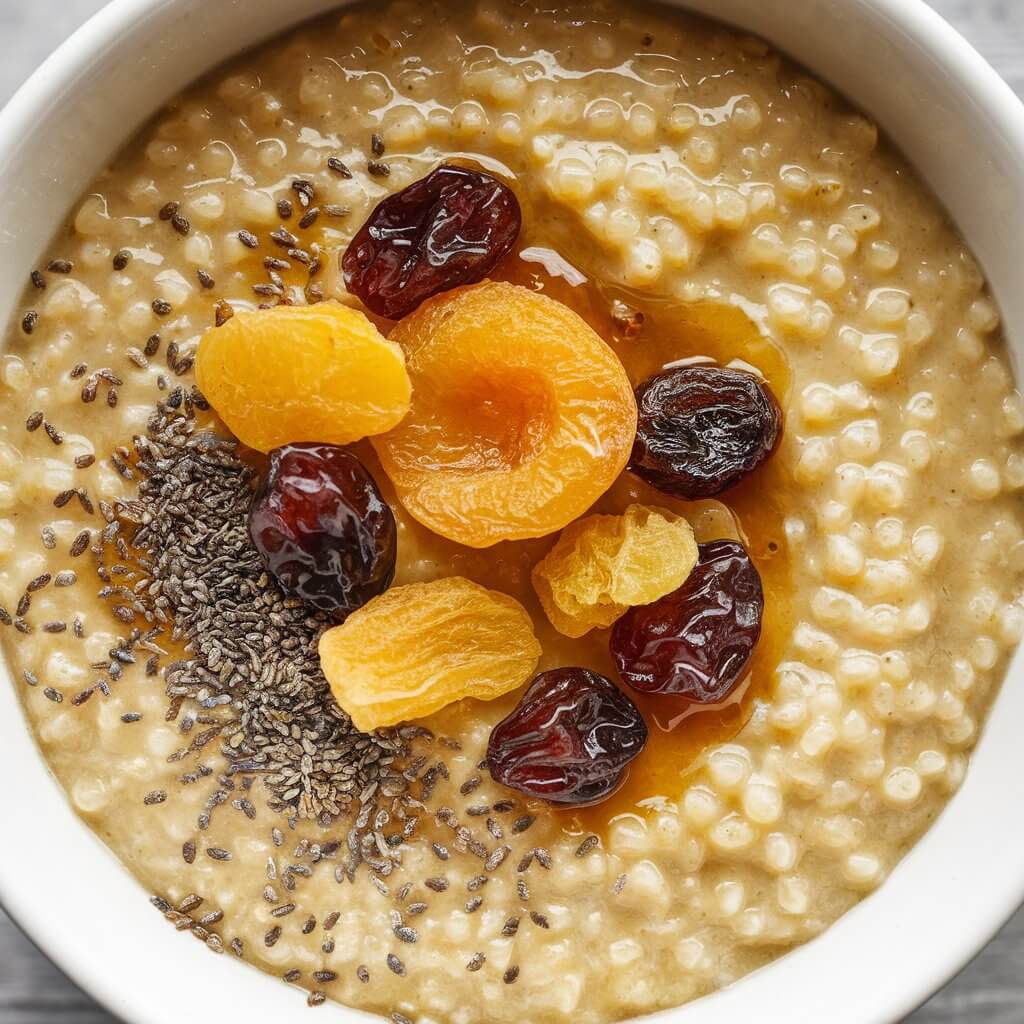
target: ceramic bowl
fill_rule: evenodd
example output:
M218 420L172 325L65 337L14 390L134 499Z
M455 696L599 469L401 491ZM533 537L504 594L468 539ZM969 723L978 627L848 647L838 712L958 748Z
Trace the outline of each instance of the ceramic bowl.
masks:
M832 1024L877 1024L898 1021L978 952L1024 897L1024 751L1019 724L1024 718L1024 660L1015 657L961 789L929 832L880 888L819 938L724 991L658 1017L698 1024L825 1022ZM1024 108L979 54L920 0L801 0L791 4L758 0L689 0L681 5L733 23L771 40L870 112L912 160L963 231L992 283L1015 359L1024 354L1024 230ZM0 664L0 776L4 781L0 900L36 943L84 989L131 1024L180 1024L182 1020L233 1021L243 1005L246 1024L277 1024L305 1011L300 997L277 980L181 938L150 908L138 884L74 814L33 744L7 670ZM83 190L139 125L184 85L235 52L334 6L338 0L115 0L58 50L21 89L0 116L0 318L9 320L28 271ZM334 1021L371 1020L356 1011L333 1008Z

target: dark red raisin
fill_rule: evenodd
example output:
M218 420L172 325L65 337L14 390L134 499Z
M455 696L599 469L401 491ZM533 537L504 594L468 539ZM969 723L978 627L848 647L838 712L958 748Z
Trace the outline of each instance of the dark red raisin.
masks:
M609 645L621 678L630 686L645 693L674 694L698 704L715 704L723 701L739 683L760 635L764 601L761 579L745 548L736 541L720 540L700 545L698 563L680 588L649 605L632 607L614 624Z
M586 805L602 800L615 791L623 781L627 764L641 752L647 740L647 729L640 712L632 700L605 677L588 669L574 667L551 670L536 675L516 709L494 728L489 739L487 761L493 779L528 795L561 804Z
M628 468L648 483L667 494L691 500L710 497L725 491L763 463L773 452L781 435L782 415L777 402L768 387L755 375L736 369L705 365L693 365L668 369L648 379L637 388L638 428Z
M256 493L249 517L250 534L267 568L287 593L301 598L321 610L348 614L388 588L394 576L397 544L394 513L381 496L373 478L356 457L342 448L324 444L294 444L271 450L269 470Z
M521 228L521 210L515 195L506 185L487 173L444 164L424 178L381 201L353 239L341 260L346 288L376 314L393 319L403 318L428 298L443 291L483 280L513 245Z

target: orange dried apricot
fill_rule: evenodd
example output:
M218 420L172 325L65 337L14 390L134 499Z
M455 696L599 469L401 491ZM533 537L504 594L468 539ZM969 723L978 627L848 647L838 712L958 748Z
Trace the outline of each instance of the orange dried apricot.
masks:
M430 299L396 326L390 338L403 346L414 390L410 413L396 429L373 440L382 463L408 513L434 532L470 547L484 548L503 540L531 538L555 532L582 514L612 483L626 465L636 430L636 403L627 375L616 355L581 317L560 303L520 286L488 281Z
M564 635L577 638L595 628L608 628L632 606L650 604L681 586L698 560L698 547L688 520L662 508L633 504L621 515L592 515L568 525L548 554L533 568L532 583L542 606L553 626Z
M198 387L230 430L246 445L264 452L288 443L311 441L343 445L393 428L409 410L411 388L401 347L384 338L362 312L332 301L311 306L279 306L266 310L239 312L222 326L208 330L201 340L195 361Z
M393 588L378 596L322 635L318 646L322 669L338 703L362 732L426 716L455 701L469 697L489 701L524 684L531 677L541 653L529 614L516 600L459 576Z

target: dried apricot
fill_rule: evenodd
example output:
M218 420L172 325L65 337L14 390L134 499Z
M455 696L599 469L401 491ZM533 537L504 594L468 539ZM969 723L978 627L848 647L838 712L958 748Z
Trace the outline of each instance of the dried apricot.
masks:
M632 606L650 604L681 586L697 562L698 548L688 520L664 509L636 504L629 506L623 515L592 515L568 525L550 552L532 569L533 586L552 625L565 636L579 637L593 629L609 627Z
M322 636L318 645L322 669L337 701L359 730L368 731L428 715L455 701L470 697L489 701L524 684L533 672L541 652L529 615L517 601L459 576L430 582L407 584L379 595Z
M363 313L339 303L322 303L315 306L279 306L266 310L241 312L203 336L197 353L196 376L200 389L229 429L246 445L263 452L290 443L309 441L342 445L391 429L408 412L411 388L401 347L385 339Z
M620 360L583 319L562 304L520 286L489 281L434 297L397 325L390 337L404 348L414 391L410 413L398 427L373 442L403 504L413 517L438 534L471 547L484 548L503 540L537 537L557 531L582 514L609 487L625 466L635 435L637 405Z

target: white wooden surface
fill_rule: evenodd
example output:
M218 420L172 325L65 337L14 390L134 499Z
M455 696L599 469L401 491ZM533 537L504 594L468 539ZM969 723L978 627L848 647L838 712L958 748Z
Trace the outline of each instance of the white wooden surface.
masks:
M1024 910L1017 914L991 944L957 979L909 1018L907 1024L1024 1024ZM78 990L18 932L0 911L0 1024L116 1024L115 1019ZM0 0L0 104L5 100L52 49L103 4L104 0ZM1024 0L930 0L933 6L957 26L999 70L1020 95L1024 96ZM206 1024L197 1018L193 1024Z

